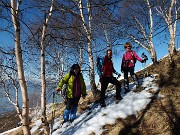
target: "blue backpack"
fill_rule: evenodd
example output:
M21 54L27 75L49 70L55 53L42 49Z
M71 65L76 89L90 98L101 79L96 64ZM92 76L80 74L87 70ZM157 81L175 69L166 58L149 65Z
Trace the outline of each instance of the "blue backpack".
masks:
M103 67L103 58L101 57L97 57L96 62L97 71L98 75L102 75Z

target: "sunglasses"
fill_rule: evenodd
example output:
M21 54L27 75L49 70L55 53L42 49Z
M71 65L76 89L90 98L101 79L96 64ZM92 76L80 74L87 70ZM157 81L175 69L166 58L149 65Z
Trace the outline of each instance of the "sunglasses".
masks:
M126 46L126 48L132 48L130 46Z

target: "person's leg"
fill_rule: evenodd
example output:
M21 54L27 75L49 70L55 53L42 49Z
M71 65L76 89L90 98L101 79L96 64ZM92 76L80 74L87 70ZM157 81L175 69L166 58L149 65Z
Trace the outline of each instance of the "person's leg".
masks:
M116 98L117 100L121 100L122 98L120 92L121 94L121 83L114 77L113 76L110 82L111 83L115 85L116 87Z
M68 98L66 108L64 111L64 116L63 114L64 122L65 122L69 120L69 117L71 112L71 108L73 104L73 99L72 98Z
M134 73L134 67L130 67L132 68L129 68L130 74L133 79L133 80L136 86L137 85L138 87L139 84L137 75Z
M78 105L80 98L80 97L76 98L73 98L73 105L71 111L70 117L70 121L73 122L76 117L76 113L77 111Z
M102 77L101 80L101 87L100 100L100 105L103 107L107 106L106 105L104 99L105 101L105 92L107 88L108 84L108 78L106 77Z
M129 92L129 85L128 72L129 71L128 68L125 68L124 71L124 85L125 93Z

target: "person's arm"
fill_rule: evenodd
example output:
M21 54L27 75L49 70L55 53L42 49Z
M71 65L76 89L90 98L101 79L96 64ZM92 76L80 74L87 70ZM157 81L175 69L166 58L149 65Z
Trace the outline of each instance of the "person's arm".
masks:
M70 78L70 73L67 74L62 78L57 87L56 91L61 91L62 88L65 83L67 83Z
M121 71L123 74L124 70L123 72L124 68L123 63L124 65L125 57L123 53L123 56L121 64Z
M121 76L121 74L117 72L114 68L114 64L113 66L113 73L117 75L119 76L117 77Z
M133 51L133 52L135 59L137 59L139 62L143 62L143 60L139 57L135 51Z

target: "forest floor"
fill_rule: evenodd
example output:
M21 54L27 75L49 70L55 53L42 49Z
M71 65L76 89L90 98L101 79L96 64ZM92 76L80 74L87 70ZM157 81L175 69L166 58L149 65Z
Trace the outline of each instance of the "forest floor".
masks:
M159 60L157 64L154 64L148 67L144 70L138 72L137 75L142 78L144 75L159 74L159 81L157 82L159 86L159 90L152 99L151 101L145 109L138 113L138 117L133 116L129 116L125 119L117 119L113 125L104 125L106 130L101 134L106 135L152 135L156 134L165 135L178 135L180 132L180 76L180 52L176 52L178 53L173 56L175 63L169 64L167 57ZM10 113L4 116L0 116L0 128L1 126L0 132L8 130L16 127L19 120L17 114L13 113ZM78 111L80 112L87 109L87 104L94 102L92 94L90 94L85 101L79 107ZM55 114L58 115L62 114L64 106L63 104L59 104L61 109ZM140 87L137 92L142 90ZM159 95L164 95L161 97L157 96ZM49 117L49 122L52 119Z

